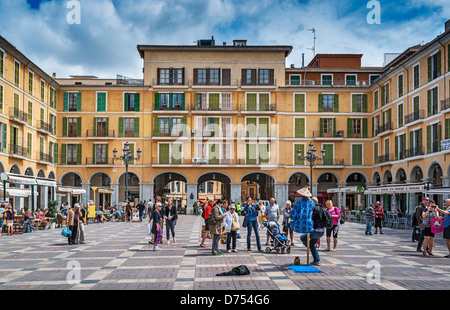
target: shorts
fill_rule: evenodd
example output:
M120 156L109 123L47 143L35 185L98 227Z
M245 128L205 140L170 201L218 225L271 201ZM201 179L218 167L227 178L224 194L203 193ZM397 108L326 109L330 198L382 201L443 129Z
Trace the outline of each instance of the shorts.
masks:
M382 228L382 218L375 218L375 223L374 227L378 228Z
M4 220L0 220L0 228L2 228L4 223Z
M14 222L13 220L6 220L6 226L8 227L12 227Z
M210 231L210 224L208 223L208 219L205 218L205 231Z
M450 226L449 226L445 228L444 227L443 235L444 239L450 239Z
M435 235L435 234L431 232L431 227L426 227L423 231L423 235L427 237L434 237Z
M337 225L333 225L333 227L331 228L327 228L326 231L326 237L331 237L332 232L333 234L333 238L338 238L338 234L339 228L338 230Z

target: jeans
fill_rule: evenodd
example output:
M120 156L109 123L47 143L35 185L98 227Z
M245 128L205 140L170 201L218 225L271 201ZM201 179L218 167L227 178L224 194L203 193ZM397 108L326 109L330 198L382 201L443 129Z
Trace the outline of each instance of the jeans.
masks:
M166 219L166 236L168 241L170 238L170 232L172 233L172 237L175 237L175 230L176 220L170 220Z
M222 253L218 250L219 241L221 236L220 234L214 234L212 240L212 254L214 255L218 253Z
M229 250L230 250L230 243L231 245L231 249L236 249L236 241L237 231L229 231L231 232L227 233L227 238L226 249Z
M420 234L417 246L417 251L423 250L422 249L422 247L424 239L424 231L422 230L420 230ZM426 250L425 248L424 250Z
M324 234L324 231L315 231L311 233L310 234L310 251L313 257L315 263L320 261L320 258L319 253L315 245L318 241ZM304 234L300 236L301 243L302 242L306 247L307 245L307 234Z
M365 234L368 235L368 234L371 235L372 233L372 228L374 221L373 219L366 219L366 225Z
M77 225L72 225L74 226L69 226L69 231L70 229L72 233L71 234L68 238L68 244L70 245L75 244L76 238L78 227Z
M250 221L248 222L247 231L247 249L251 249L251 237L252 227L254 231L256 239L257 247L258 250L261 250L261 246L259 234L258 222L256 221Z

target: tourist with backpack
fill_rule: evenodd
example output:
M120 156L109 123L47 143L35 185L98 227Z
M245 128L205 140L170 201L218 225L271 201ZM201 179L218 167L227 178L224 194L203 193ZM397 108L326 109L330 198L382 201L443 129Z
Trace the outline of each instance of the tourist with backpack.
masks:
M331 235L332 233L333 235L333 248L332 252L335 252L337 247L338 241L338 233L340 226L340 222L339 220L341 216L340 211L338 208L333 206L333 201L329 200L325 202L326 208L325 210L330 213L332 217L333 225L331 228L326 228L326 235L327 247L324 251L330 251Z
M223 220L227 215L222 212L223 202L220 198L212 208L210 213L208 215L208 222L210 226L210 232L212 236L212 255L218 256L219 255L223 255L223 253L219 251L218 247L220 238L222 233Z
M10 237L13 233L13 227L15 212L11 206L12 205L8 205L6 208L6 211L4 215L6 222L7 231L7 235L10 235Z

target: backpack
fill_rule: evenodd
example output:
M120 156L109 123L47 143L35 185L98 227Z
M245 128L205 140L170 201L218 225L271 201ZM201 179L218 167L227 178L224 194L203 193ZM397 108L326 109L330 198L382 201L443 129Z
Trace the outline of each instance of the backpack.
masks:
M225 276L242 275L248 275L250 274L250 270L245 265L241 265L237 267L234 267L231 271L227 272L219 273L221 274L216 274L216 276Z
M9 215L9 219L8 217L9 220L13 220L15 215L14 216L14 212L10 210L8 211Z
M332 215L331 213L327 211L322 208L321 207L322 211L321 222L323 227L329 229L333 227L333 220Z

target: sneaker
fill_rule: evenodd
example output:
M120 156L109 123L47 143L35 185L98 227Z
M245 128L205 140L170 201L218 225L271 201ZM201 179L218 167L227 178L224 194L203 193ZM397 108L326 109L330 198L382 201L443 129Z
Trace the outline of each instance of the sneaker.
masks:
M221 256L224 254L220 252L216 252L218 253L214 253L211 255L216 256Z
M235 249L233 249L232 252L237 253L239 252Z
M170 243L170 240L167 240L167 245L171 244Z
M315 261L317 262L312 262L311 265L320 266L320 264L321 266L320 261Z
M153 249L153 251L159 251L162 249L156 246L154 246Z
M173 243L176 243L176 240L174 236L173 241Z
M227 253L231 253L231 250L227 250Z

